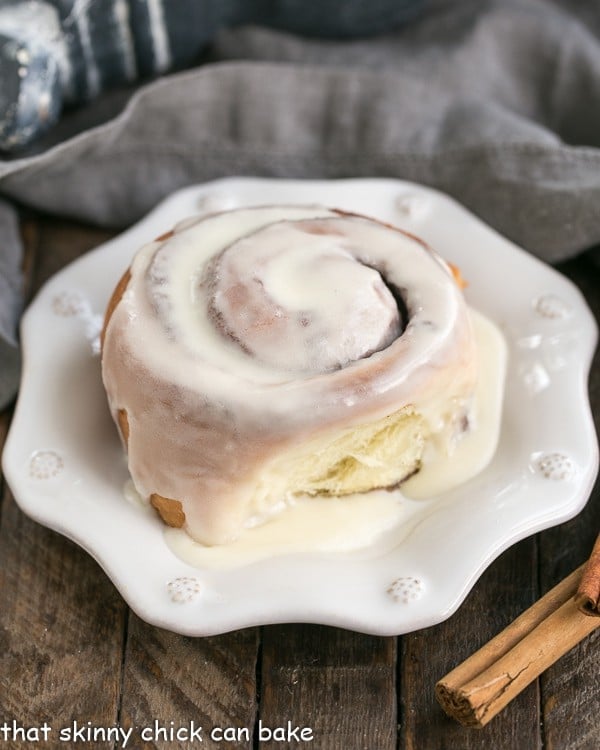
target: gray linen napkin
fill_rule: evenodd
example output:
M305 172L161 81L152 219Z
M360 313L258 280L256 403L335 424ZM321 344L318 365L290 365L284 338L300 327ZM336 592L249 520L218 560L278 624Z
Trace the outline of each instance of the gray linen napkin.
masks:
M21 301L20 246L16 213L7 205L0 201L0 407L12 397L19 375L20 359L15 327L15 323L21 311Z
M600 5L578 2L576 10L543 0L450 3L438 1L424 17L388 36L359 41L331 42L301 39L282 32L251 28L222 31L213 45L209 62L195 70L163 78L135 92L105 100L67 118L34 151L0 162L0 196L47 212L121 228L139 218L162 198L179 187L228 175L315 178L386 176L418 181L448 192L508 237L552 263L600 243ZM0 405L11 399L16 387L14 328L18 309L18 264L13 220L0 211L0 340ZM103 123L89 128L96 117Z

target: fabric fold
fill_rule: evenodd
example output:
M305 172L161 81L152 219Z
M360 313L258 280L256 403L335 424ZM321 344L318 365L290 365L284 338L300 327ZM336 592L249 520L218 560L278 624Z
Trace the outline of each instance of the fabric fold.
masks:
M17 323L22 307L22 278L20 261L22 250L16 213L12 207L0 200L0 409L4 408L14 396L18 384L20 365L20 356L17 335Z

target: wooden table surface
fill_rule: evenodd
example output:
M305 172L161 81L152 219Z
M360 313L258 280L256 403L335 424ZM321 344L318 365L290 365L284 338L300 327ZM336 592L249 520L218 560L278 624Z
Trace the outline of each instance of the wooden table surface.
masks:
M349 750L509 749L598 750L600 743L599 629L559 661L483 730L465 729L444 716L434 697L434 683L586 559L600 526L600 500L598 487L585 509L575 520L515 544L487 569L457 613L441 625L398 638L376 637L313 624L263 626L210 638L184 637L150 626L132 613L96 562L73 543L23 516L4 482L0 510L0 749L16 747L122 747L121 741L59 741L59 730L121 727L132 732L126 747L153 748L205 747L266 748L303 747ZM23 221L28 297L67 262L110 236L109 232L31 216ZM584 292L598 319L600 315L600 269L584 256L560 267ZM313 741L260 741L259 720L263 727L310 727ZM600 365L596 357L589 382L597 427L600 420ZM172 739L167 732L193 728L203 727L203 742ZM142 728L161 728L158 741L141 740ZM0 416L0 446L10 423L10 411ZM210 731L232 729L220 742L210 739ZM50 727L49 742L36 742L35 728L41 741L44 722ZM19 729L30 733L20 742Z

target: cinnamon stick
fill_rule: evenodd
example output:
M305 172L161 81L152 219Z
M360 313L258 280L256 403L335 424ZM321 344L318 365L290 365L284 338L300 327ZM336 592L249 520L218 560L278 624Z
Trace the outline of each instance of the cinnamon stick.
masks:
M552 664L600 625L600 618L587 617L579 611L575 598L581 579L584 566L581 566L522 614L515 621L468 659L440 680L436 686L436 697L447 714L466 726L482 728L523 689Z
M575 600L581 612L585 614L600 617L600 533L594 546L590 557L584 568L583 574L575 596Z

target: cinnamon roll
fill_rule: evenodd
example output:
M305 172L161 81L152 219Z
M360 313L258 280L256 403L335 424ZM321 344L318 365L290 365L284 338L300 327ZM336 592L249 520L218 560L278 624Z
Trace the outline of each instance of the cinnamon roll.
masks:
M240 530L296 496L343 495L397 485L418 471L430 451L448 451L470 424L470 409L477 376L477 355L467 309L459 284L449 265L420 239L368 217L315 206L268 206L230 211L187 221L140 250L112 296L105 318L102 347L102 373L111 409L126 446L130 472L137 489L156 508L167 525L183 526L194 539L206 544L224 543L236 537Z

